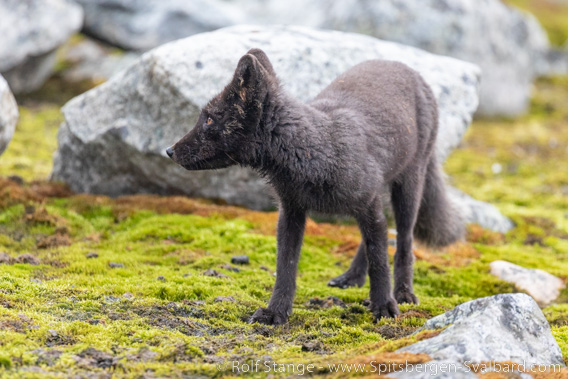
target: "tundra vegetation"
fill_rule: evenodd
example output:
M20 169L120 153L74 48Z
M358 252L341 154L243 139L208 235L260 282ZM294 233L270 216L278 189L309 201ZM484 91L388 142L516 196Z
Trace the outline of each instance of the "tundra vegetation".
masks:
M461 147L452 153L444 167L452 184L480 199L494 204L517 225L507 234L494 233L473 225L468 228L467 241L442 249L415 248L415 289L420 305L401 305L401 317L375 322L366 305L369 287L342 289L327 287L327 281L345 271L361 240L357 227L348 221L332 223L309 220L299 268L298 287L292 315L287 325L275 327L246 323L249 316L269 299L274 281L276 258L275 226L278 214L257 212L197 199L144 195L109 198L104 196L73 194L62 185L48 182L58 127L62 119L59 108L69 98L84 91L91 83L69 88L55 75L42 90L18 99L21 114L15 137L0 160L0 377L50 377L114 373L118 377L131 377L194 374L206 376L230 375L233 362L270 361L280 364L314 363L316 373L338 375L327 364L394 360L424 362L428 356L393 354L396 349L432 335L428 332L411 335L428 319L463 302L480 297L516 290L509 284L489 275L489 263L500 258L528 268L539 268L567 280L568 267L568 77L545 78L536 82L530 113L517 119L483 119L474 121ZM568 360L568 289L554 304L543 309L564 356ZM232 264L231 256L248 255L250 264ZM568 25L552 28L566 37ZM262 362L255 376L265 377ZM538 17L556 17L543 11ZM518 1L528 7L532 1Z

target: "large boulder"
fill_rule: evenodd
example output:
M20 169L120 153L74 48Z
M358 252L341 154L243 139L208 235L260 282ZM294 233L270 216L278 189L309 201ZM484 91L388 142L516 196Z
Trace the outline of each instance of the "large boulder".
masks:
M527 294L502 294L478 299L461 304L452 310L428 320L421 330L442 330L437 336L423 340L398 350L397 352L424 353L433 358L435 362L448 364L453 363L460 373L447 378L460 377L468 378L477 376L468 374L466 364L478 364L492 362L513 362L527 369L536 366L548 366L557 365L556 369L564 366L561 351L551 332L550 326L536 302ZM390 376L402 378L432 377L431 373L421 376L398 373Z
M239 167L213 171L188 172L174 164L166 157L164 150L192 128L201 108L229 82L239 58L250 48L259 47L267 52L286 90L304 102L311 99L343 71L364 60L381 58L401 61L418 70L431 86L437 98L440 112L440 129L436 152L442 161L460 143L477 105L478 67L450 58L433 55L417 49L360 35L318 30L301 27L272 26L268 27L237 26L202 34L168 44L145 54L131 67L104 84L70 101L63 109L65 120L59 131L59 148L55 157L53 179L67 182L75 191L107 194L113 196L130 193L186 194L192 196L219 198L231 203L259 209L271 208L274 203L265 183L251 170Z
M244 9L250 21L256 23L270 23L293 24L367 34L383 39L418 47L437 54L447 55L478 64L482 69L479 113L485 115L499 115L514 116L526 111L529 101L531 84L535 76L545 69L544 56L549 49L549 42L544 30L533 16L507 5L501 0L390 0L379 1L359 0L330 1L320 0L232 0Z
M127 68L137 60L141 54L136 52L117 52L115 48L112 48L100 42L85 37L84 40L67 48L63 57L67 67L62 72L62 76L65 81L70 83L87 81L98 84L105 82L114 75Z
M14 133L18 117L18 110L16 102L9 88L7 83L0 74L0 155L2 154L8 145Z
M81 28L83 16L82 10L78 5L62 0L0 0L0 34L2 38L0 45L0 73L5 77L14 93L23 93L32 91L40 87L51 74L55 61L55 50L73 34Z
M82 5L85 11L85 19L84 32L109 43L128 50L148 50L168 42L195 34L213 30L223 27L243 22L243 17L236 8L225 1L217 0L122 0L74 0Z

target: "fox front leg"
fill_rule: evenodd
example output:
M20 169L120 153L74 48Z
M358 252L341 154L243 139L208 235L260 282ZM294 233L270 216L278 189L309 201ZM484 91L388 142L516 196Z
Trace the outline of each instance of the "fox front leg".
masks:
M272 295L267 308L260 308L254 313L250 319L251 323L257 322L269 325L278 325L286 323L292 311L293 300L296 288L296 277L298 264L303 238L306 219L306 212L302 210L298 210L288 206L284 205L280 209L277 232L277 260L276 281Z

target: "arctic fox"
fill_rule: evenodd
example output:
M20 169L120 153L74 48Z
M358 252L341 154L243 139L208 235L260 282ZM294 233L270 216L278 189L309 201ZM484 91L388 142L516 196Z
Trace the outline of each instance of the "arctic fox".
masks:
M240 59L231 82L203 108L194 128L166 152L177 163L189 170L217 169L237 164L254 168L274 187L279 199L279 216L277 232L277 274L274 289L267 308L259 308L249 321L270 324L284 324L291 313L296 286L296 276L306 219L307 211L351 215L356 219L362 234L362 241L350 268L342 275L330 281L328 285L340 287L363 286L368 273L370 281L370 309L376 318L393 317L399 314L398 303L418 303L413 290L413 236L430 245L447 245L461 238L464 232L464 223L460 214L448 200L441 170L435 154L435 144L438 127L437 103L430 88L418 73L402 63L378 60L363 62L343 73L310 102L305 105L285 93L266 54L258 49L252 49ZM394 291L392 291L387 250L387 224L381 195L385 188L389 189L397 230L397 249L394 261Z

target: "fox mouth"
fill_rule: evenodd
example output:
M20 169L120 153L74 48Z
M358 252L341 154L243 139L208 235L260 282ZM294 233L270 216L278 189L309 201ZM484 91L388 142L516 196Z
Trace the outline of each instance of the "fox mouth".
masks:
M195 159L195 157L189 157L185 159L178 159L177 155L170 147L166 151L167 155L176 163L186 169L191 171L204 170L218 169L227 167L235 163L234 161L224 154L202 159Z

